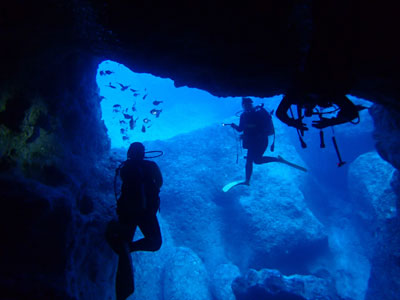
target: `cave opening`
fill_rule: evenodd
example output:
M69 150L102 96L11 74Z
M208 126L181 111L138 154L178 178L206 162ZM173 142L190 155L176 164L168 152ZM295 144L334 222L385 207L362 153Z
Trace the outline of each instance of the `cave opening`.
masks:
M232 264L243 273L252 268L259 269L266 268L277 269L285 275L302 274L327 274L336 281L338 291L341 295L361 299L366 291L370 268L367 245L371 242L372 227L366 225L376 209L368 202L370 196L361 191L369 171L361 172L368 164L375 164L380 158L372 154L375 150L372 136L373 122L368 110L360 111L361 122L357 125L347 124L336 126L334 131L326 130L326 148L321 149L318 130L311 130L304 135L308 147L302 150L296 132L273 117L277 138L275 153L267 151L266 155L281 155L307 167L308 174L300 174L280 164L254 165L253 182L249 190L241 186L229 194L223 194L220 189L232 179L244 178L244 153L238 141L239 136L220 124L239 122L238 113L241 109L241 97L219 98L201 90L186 87L176 88L172 80L159 78L149 74L136 74L120 63L105 60L98 67L96 78L101 100L102 119L105 123L112 148L122 148L123 160L128 146L135 141L144 142L151 150L160 149L169 153L156 161L169 180L161 191L162 207L160 223L168 237L162 252L147 261L148 266L138 265L138 277L145 268L155 269L165 255L171 256L171 248L189 251L200 258L208 273L218 272L221 265ZM270 98L252 97L256 105L264 103L268 111L274 111L283 97L278 95ZM337 168L337 156L330 140L332 136L336 136L343 158L347 162L343 167ZM273 236L279 240L270 248L260 250L260 243L269 241ZM347 95L356 104L371 107L370 101ZM138 294L148 293L148 287L142 277ZM359 279L350 286L346 282L355 277ZM133 254L133 260L139 262L141 254ZM266 233L264 228L272 228L272 233ZM308 119L309 129L313 119ZM361 192L363 200L357 199ZM205 247L204 241L212 244ZM232 223L238 227L232 230ZM339 225L337 219L343 220Z
M148 74L135 73L122 64L107 59L99 64L96 77L101 103L102 118L107 129L112 148L127 148L133 141L151 141L168 139L180 134L190 132L217 123L222 124L225 120L241 110L241 97L216 97L203 90L185 87L176 88L172 79L161 78ZM269 103L281 100L281 95L267 99ZM263 98L257 98L256 102L262 102Z

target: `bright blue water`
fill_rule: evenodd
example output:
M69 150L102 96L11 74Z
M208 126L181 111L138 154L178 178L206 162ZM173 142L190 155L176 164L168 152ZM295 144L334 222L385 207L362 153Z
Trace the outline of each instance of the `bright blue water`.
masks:
M247 189L241 187L229 194L221 194L222 185L244 176L244 151L239 153L239 164L234 163L236 150L235 137L230 128L222 129L221 123L238 122L237 112L241 110L241 97L219 98L201 90L186 87L175 88L172 80L159 78L146 74L134 73L123 65L112 61L104 61L99 65L96 77L101 101L102 114L113 148L126 148L134 141L145 142L155 149L168 150L168 154L157 160L167 180L162 192L163 216L169 232L177 246L189 247L199 255L206 265L208 272L212 273L216 265L227 260L237 266L244 272L250 267L281 267L282 272L308 272L312 270L327 269L335 279L342 295L361 300L367 284L370 265L364 251L368 246L363 244L363 238L356 235L363 229L352 216L347 175L352 162L363 153L374 151L372 136L373 122L366 109L361 112L361 123L357 125L347 124L324 130L326 148L320 149L319 131L311 127L312 118L306 120L310 129L304 136L307 148L302 150L295 130L274 119L277 137L275 154L267 151L266 155L280 155L292 159L308 168L309 172L300 173L281 164L271 164L254 167L253 179L254 185ZM277 262L260 259L259 263L250 260L260 256L253 253L258 241L251 238L257 225L250 222L253 218L277 219L280 223L287 215L293 218L293 229L302 221L301 212L291 214L292 206L309 210L324 225L329 237L330 258L325 257L318 262L296 262L296 255L285 258L286 249L277 249ZM264 103L269 111L276 109L282 96L263 99L252 97L256 104ZM346 163L342 168L337 167L337 156L331 141L332 135L336 137L342 157ZM287 232L279 227L287 227L290 235L291 224L273 224L272 228L264 228L266 233L256 233L262 238L268 235L268 231ZM297 249L297 254L305 257L314 256L314 252L306 247ZM148 262L156 272L159 264L165 263L163 258L156 258ZM353 102L369 107L371 102L348 95ZM146 285L147 291L137 291L140 299L147 299L150 287ZM171 245L167 238L160 255L165 255ZM248 207L248 203L260 203L260 216L254 208ZM270 190L275 190L273 198L277 200L278 205L268 198ZM258 189L265 189L265 199L259 199ZM278 203L286 203L289 207L280 212ZM282 213L285 217L271 216L270 211ZM221 206L224 213L219 215ZM299 189L304 197L299 197ZM158 257L151 253L149 257Z
M233 115L241 109L241 97L218 98L202 90L186 87L176 88L172 80L159 78L148 74L134 73L123 65L112 61L104 61L99 66L96 78L98 84L100 96L104 97L101 102L102 114L113 148L125 148L135 141L143 141L164 140L180 134L185 133L217 123L222 124L225 119ZM112 71L110 75L100 72ZM280 100L282 96L272 97ZM123 91L121 84L127 88ZM263 99L255 99L256 103Z

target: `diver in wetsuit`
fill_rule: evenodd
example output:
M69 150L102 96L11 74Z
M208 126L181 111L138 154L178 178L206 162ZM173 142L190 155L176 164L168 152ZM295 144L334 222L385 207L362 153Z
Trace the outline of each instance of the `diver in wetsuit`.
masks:
M233 123L230 125L236 130L243 133L242 138L243 144L243 148L248 149L247 154L245 171L246 169L246 179L244 184L249 185L253 169L253 163L257 164L261 164L273 162L284 162L282 158L278 156L277 158L263 155L268 146L268 135L267 118L270 117L263 107L254 107L251 99L247 97L242 97L242 105L244 112L241 114L239 126Z
M145 149L143 144L136 142L131 145L127 153L128 159L123 165L120 171L120 175L122 180L121 195L117 202L117 212L120 223L126 225L130 228L129 237L129 248L130 252L137 251L156 251L160 249L162 243L160 229L156 214L159 208L160 201L159 194L163 181L161 173L156 163L152 161L144 160ZM143 232L144 238L131 243L137 226Z
M110 246L119 256L116 278L116 299L121 300L125 299L134 292L134 281L132 261L130 252L137 251L156 251L160 249L162 241L159 223L156 214L159 209L160 200L159 195L160 189L163 183L163 179L160 170L155 162L144 159L145 151L143 144L137 142L130 145L127 155L128 158L118 170L122 180L121 194L117 201L117 209L118 221L113 220L108 224L106 232L106 238ZM133 242L133 237L138 226L145 237Z

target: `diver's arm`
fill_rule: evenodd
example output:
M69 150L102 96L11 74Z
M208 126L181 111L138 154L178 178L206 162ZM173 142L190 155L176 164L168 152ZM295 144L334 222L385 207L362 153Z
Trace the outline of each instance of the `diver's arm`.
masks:
M294 127L301 130L308 130L308 129L303 122L299 119L290 118L288 115L288 111L293 103L288 100L288 96L286 94L283 99L281 101L275 113L279 120L281 120L281 121L289 126Z
M239 126L233 123L232 122L231 127L240 132L244 131L243 130L243 113L240 117L240 121Z
M239 128L241 127L237 125L233 123L232 122L231 127L240 132L244 130L242 130Z

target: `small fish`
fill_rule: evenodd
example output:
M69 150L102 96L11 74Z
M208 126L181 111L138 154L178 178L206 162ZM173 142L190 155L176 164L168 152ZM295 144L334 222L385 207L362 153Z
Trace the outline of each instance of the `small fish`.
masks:
M147 118L143 119L143 122L146 123L146 124L151 122L151 120Z
M128 136L124 136L122 137L124 141L127 140L129 140L129 137Z
M162 103L163 103L163 101L159 101L155 100L154 102L153 100L153 105L159 106L158 105Z
M144 134L146 131L146 129L144 125L142 125L142 128L141 130Z
M135 93L137 92L137 90L130 88L131 91Z
M121 91L124 91L129 88L129 84L128 86L126 86L120 83L118 83L121 87Z
M139 93L134 93L133 96L136 97L140 95Z
M120 112L121 106L122 105L116 104L114 105L113 106L113 112L117 112L116 113Z
M102 100L106 98L103 96L98 97L101 99L99 100Z
M125 119L131 119L132 117L132 115L127 114L123 113Z
M133 104L132 109L133 112L136 111L135 104L134 106Z
M116 87L111 84L111 83L110 81L109 85L105 85L108 87L115 89Z
M107 70L104 72L108 75L110 75L114 73L113 71Z
M104 76L105 74L105 72L104 71L100 71L100 76Z
M160 114L162 111L163 110L152 109L150 112L151 114L156 116L156 118L158 118Z
M133 130L136 124L136 122L138 119L137 117L134 121L133 116L129 122L130 129Z
M122 120L120 120L120 125L126 124L126 121Z
M143 97L143 100L145 100L148 95L149 94L145 94Z
M126 130L122 128L120 130L121 134L124 134Z

